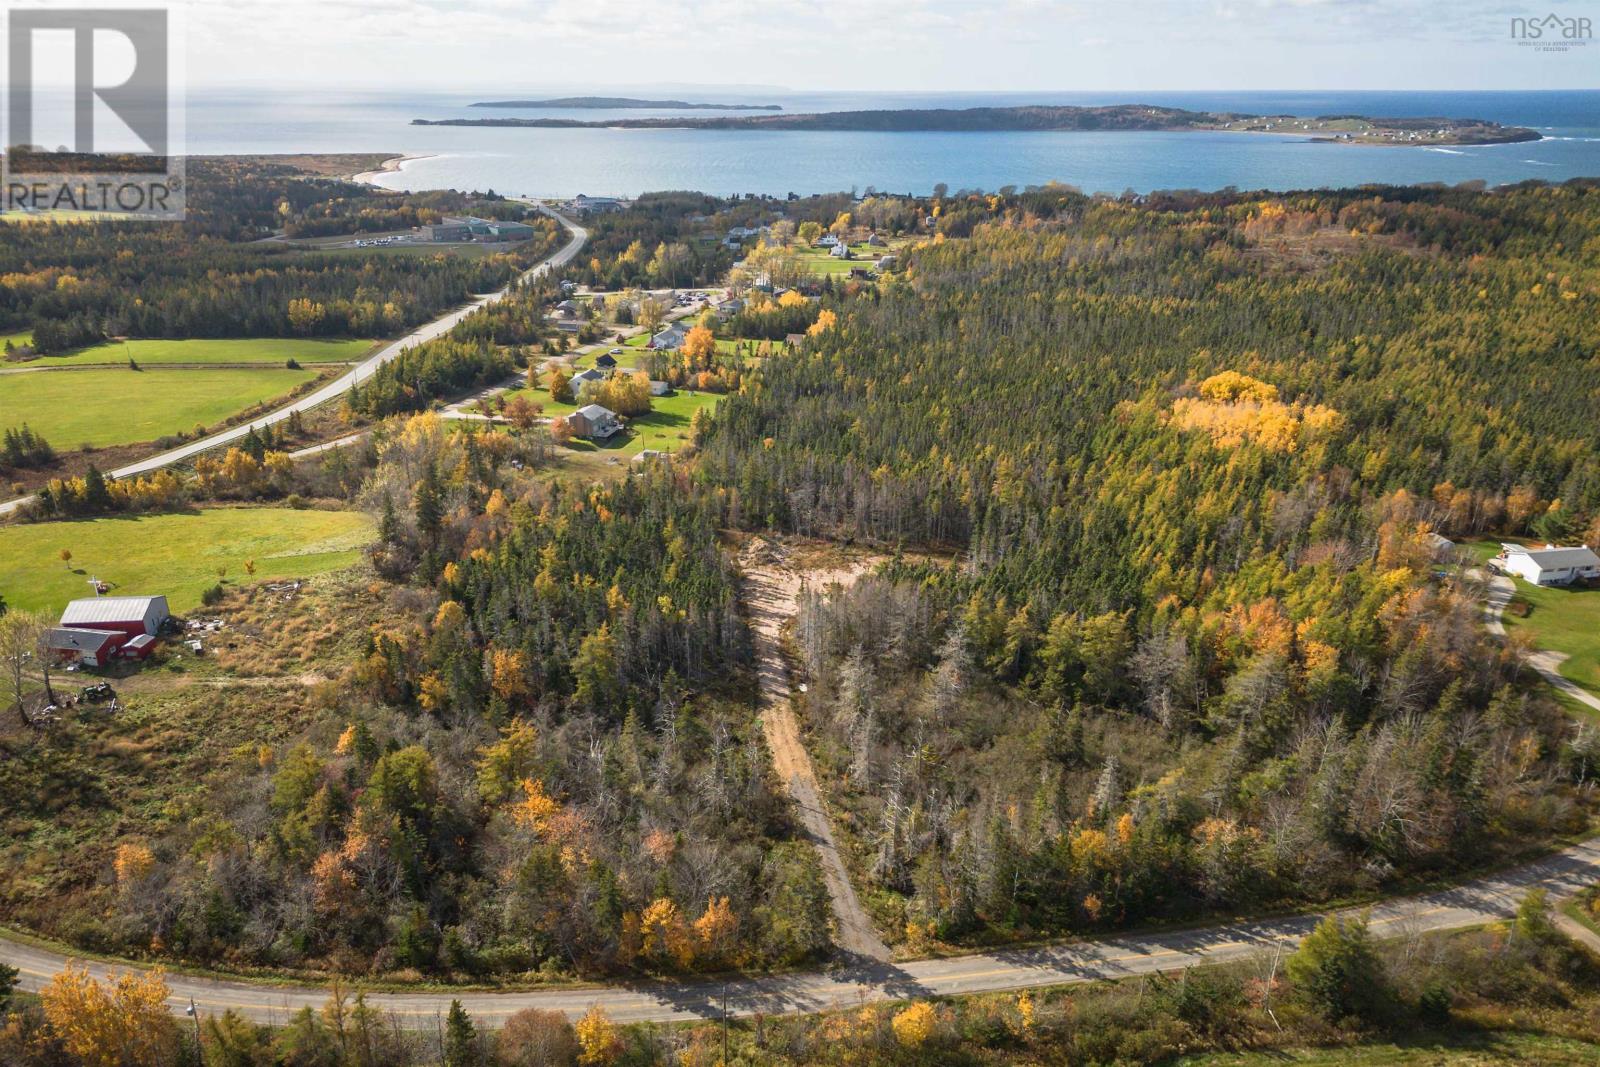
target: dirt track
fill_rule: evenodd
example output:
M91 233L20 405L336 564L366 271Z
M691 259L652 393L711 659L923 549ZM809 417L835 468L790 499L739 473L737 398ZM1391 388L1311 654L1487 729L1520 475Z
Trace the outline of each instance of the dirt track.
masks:
M804 585L848 584L871 566L865 559L843 568L798 573L780 559L762 558L759 552L747 550L740 559L745 578L745 596L758 664L762 723L776 770L793 800L803 828L818 852L834 912L836 944L845 952L865 960L888 961L892 954L877 933L855 893L832 832L831 823L818 788L814 769L800 736L800 726L792 708L788 673L781 649L781 630L795 613L799 594Z

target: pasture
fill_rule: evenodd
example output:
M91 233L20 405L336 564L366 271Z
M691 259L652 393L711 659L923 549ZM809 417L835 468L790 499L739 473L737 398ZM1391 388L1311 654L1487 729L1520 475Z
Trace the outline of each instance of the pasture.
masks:
M374 349L374 341L359 339L309 339L246 338L242 339L141 339L105 342L59 356L43 356L15 366L30 368L94 366L102 365L124 367L131 360L140 365L195 364L257 364L282 368L290 358L301 364L339 363L359 361Z
M280 367L251 369L90 369L68 372L43 371L0 375L0 430L27 424L60 451L144 442L214 424L256 404L279 397L316 378L316 370L291 370Z
M166 594L173 612L190 611L200 603L201 592L222 580L231 584L325 573L354 564L374 531L370 519L363 513L263 507L206 509L153 515L18 524L0 527L0 591L10 608L58 613L69 600L90 595L89 578L112 584L114 593L124 595ZM72 552L70 563L59 558L63 549ZM255 575L247 574L246 561L254 561Z

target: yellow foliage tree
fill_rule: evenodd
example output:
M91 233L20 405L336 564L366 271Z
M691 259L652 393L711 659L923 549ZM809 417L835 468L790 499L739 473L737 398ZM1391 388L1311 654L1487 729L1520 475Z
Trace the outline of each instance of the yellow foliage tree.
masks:
M491 655L491 688L494 694L509 702L527 696L530 691L527 676L528 663L526 655L519 650L495 648Z
M914 1049L919 1048L927 1042L932 1035L937 1022L937 1015L932 1006L925 1002L919 1002L900 1011L893 1017L891 1025L897 1041L902 1047Z
M513 820L520 826L542 834L548 829L552 821L562 810L560 803L547 795L540 780L528 779L523 782L525 797L515 808L512 813Z
M166 1067L177 1060L178 1032L165 1003L170 992L160 969L140 974L129 973L113 976L103 985L95 980L81 964L70 963L39 993L48 1027L70 1053L87 1067Z
M662 962L670 962L681 968L687 969L693 964L695 952L694 941L677 905L670 898L658 898L646 907L640 918L644 953Z
M807 329L807 335L814 337L819 335L836 325L837 319L836 313L829 309L824 309L819 312L817 320Z
M586 1067L607 1067L620 1057L622 1046L616 1028L600 1005L594 1005L575 1025L574 1029L579 1045L578 1062Z
M125 843L118 846L114 859L114 870L119 886L126 886L139 881L148 875L154 866L154 855L148 847L140 843Z

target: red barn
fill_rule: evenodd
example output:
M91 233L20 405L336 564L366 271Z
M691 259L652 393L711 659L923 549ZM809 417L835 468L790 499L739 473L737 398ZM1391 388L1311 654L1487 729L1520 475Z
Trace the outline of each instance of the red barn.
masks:
M127 633L119 630L105 630L76 627L56 627L50 629L46 636L46 643L54 659L60 663L76 663L92 667L104 667L130 639Z
M147 634L141 634L129 640L117 650L117 654L124 658L142 660L146 659L155 649L157 642L157 638Z
M165 596L140 597L130 596L80 598L69 603L60 620L60 627L120 632L129 636L156 635L170 614Z

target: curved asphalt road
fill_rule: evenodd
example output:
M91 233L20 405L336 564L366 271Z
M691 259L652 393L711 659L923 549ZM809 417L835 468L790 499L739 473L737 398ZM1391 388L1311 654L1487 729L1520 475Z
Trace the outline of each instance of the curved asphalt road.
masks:
M141 475L184 460L245 437L252 428L259 428L285 420L296 412L305 412L343 396L355 385L371 376L379 366L392 360L405 350L443 335L474 311L502 300L510 290L508 286L495 292L477 297L469 303L430 322L388 345L335 380L297 400L257 419L109 472L110 477L123 478ZM588 235L586 230L540 204L540 211L560 222L573 236L563 248L521 276L531 278L569 262L585 244ZM31 496L0 503L0 517L4 517L31 500Z
M562 1011L575 1019L597 1003L619 1022L677 1022L720 1018L724 990L731 1015L815 1012L880 1000L1012 990L1132 976L1245 959L1291 947L1312 930L1319 916L1307 915L1110 938L1053 947L1013 950L899 964L865 961L833 969L729 980L696 980L503 993L381 993L368 995L369 1005L395 1015L402 1025L431 1025L456 998L481 1023L498 1027L511 1013L527 1008ZM1370 910L1374 934L1389 938L1470 926L1510 917L1528 888L1543 888L1558 898L1600 881L1600 839L1566 849L1531 864L1445 890L1386 903ZM262 1023L280 1023L300 1007L320 1007L328 995L323 988L272 986L168 974L171 1010L181 1014L193 999L203 1015L231 1009ZM0 938L0 960L20 969L22 989L37 990L67 962L66 955ZM94 963L88 969L98 977L127 968Z

